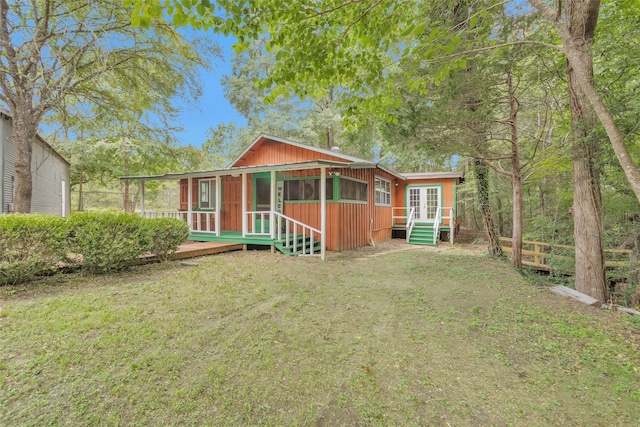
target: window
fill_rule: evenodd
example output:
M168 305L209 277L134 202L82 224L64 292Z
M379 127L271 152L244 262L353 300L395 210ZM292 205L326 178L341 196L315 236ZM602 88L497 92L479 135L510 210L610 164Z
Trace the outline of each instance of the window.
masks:
M215 178L213 179L199 180L199 208L204 209L215 209L217 197L216 196L216 182Z
M285 180L284 184L284 201L320 201L320 179L313 178L311 179ZM333 200L333 178L326 178L326 200Z
M388 180L378 176L375 176L375 205L390 206L391 204L391 182Z
M360 201L366 202L368 200L367 189L367 183L344 178L340 177L340 196L341 200Z

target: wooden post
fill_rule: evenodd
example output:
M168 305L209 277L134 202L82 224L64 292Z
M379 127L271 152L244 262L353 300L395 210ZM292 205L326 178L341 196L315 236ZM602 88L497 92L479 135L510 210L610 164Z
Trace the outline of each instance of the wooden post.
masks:
M222 205L222 193L221 195L222 176L218 176L216 179L216 197L215 220L215 228L216 236L220 236L221 211Z
M270 179L271 177L270 188L270 212L269 217L270 235L272 240L275 239L275 218L274 213L276 209L276 171L272 169Z
M540 256L538 255L540 252L540 245L537 243L535 243L534 246L534 253L535 253L534 258L534 262L538 267L540 264ZM513 243L512 241L512 245L513 247Z
M454 213L454 208L449 208L449 218L450 238L450 244L454 243L455 222Z
M241 203L242 221L242 236L246 238L247 228L246 202L247 190L246 173L241 173L242 193Z
M326 260L326 200L326 167L321 167L320 180L320 190L321 212L321 222L320 226L321 232L321 259Z
M187 196L188 202L187 210L188 216L187 221L189 225L190 231L193 231L193 225L192 227L193 222L192 211L192 188L193 184L192 181L192 177L188 177L188 198Z

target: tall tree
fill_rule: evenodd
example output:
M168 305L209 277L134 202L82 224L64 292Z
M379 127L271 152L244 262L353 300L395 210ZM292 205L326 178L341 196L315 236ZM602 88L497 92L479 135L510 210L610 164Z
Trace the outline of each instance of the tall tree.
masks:
M192 74L190 68L201 62L201 58L180 36L173 25L160 21L154 21L149 32L132 28L130 20L132 9L122 7L121 0L84 0L71 2L51 0L17 1L0 0L0 101L7 105L13 117L14 139L17 146L15 208L18 212L30 212L32 188L31 165L31 144L42 121L49 112L65 110L68 101L85 105L85 113L97 105L110 105L112 110L127 107L126 103L114 105L114 93L123 89L130 90L130 95L157 94L156 86L161 83L155 78L169 67L183 72L182 79L189 79Z
M616 122L610 110L603 101L593 82L593 59L592 50L595 32L600 10L600 0L568 0L564 2L558 2L556 9L543 0L528 0L553 25L562 43L561 50L567 57L569 85L571 91L573 120L581 121L585 114L595 115L603 126L609 138L610 143L636 197L640 200L640 170L633 160L625 143L625 139ZM623 2L626 7L638 9L637 3L629 5ZM582 146L581 150L593 151L595 147L586 147ZM593 113L587 113L585 108L589 103ZM595 118L583 123L588 126L593 124ZM592 160L584 159L587 168ZM594 202L598 195L590 197Z

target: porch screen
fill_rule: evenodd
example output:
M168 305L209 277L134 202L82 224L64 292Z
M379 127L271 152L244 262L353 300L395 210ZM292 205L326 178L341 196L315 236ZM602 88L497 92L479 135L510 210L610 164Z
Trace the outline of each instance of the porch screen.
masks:
M217 197L216 196L216 188L215 179L209 179L205 180L199 180L199 207L202 209L215 209Z
M363 182L356 181L348 179L340 178L340 196L341 200L362 201L366 202L368 199L368 190L367 183Z
M289 201L320 201L320 179L300 179L298 180L286 180L284 186L284 200ZM333 178L326 178L326 200L333 200Z

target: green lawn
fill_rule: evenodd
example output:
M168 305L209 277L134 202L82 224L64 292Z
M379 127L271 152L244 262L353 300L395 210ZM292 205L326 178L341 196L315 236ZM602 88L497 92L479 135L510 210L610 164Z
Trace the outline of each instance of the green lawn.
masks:
M563 300L512 271L508 265L482 255L444 247L387 253L368 250L344 254L325 262L312 258L292 258L266 252L241 252L198 259L196 265L144 266L122 274L94 277L68 275L24 286L0 288L0 426L92 425L308 425L312 426L395 425L475 426L506 425L638 425L640 418L639 333L625 317Z

